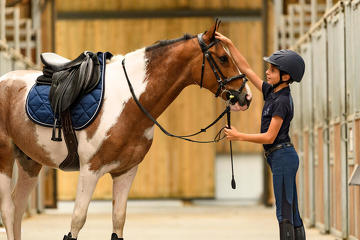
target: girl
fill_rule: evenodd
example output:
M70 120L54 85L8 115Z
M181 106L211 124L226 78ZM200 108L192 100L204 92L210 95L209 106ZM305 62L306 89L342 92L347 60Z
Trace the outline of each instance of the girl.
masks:
M302 58L296 52L289 50L281 50L274 53L269 57L264 57L264 60L270 64L266 73L267 82L262 81L251 68L246 60L236 48L230 39L216 32L216 38L223 42L228 48L241 72L245 74L255 87L263 93L265 103L263 108L261 122L261 134L247 134L239 132L232 126L224 129L228 140L242 141L246 141L263 144L267 161L273 173L273 181L274 193L276 201L276 213L279 224L281 240L306 240L303 223L299 213L296 186L296 174L298 169L299 161L298 156L291 142L289 135L289 131L290 123L293 117L293 104L289 84L294 81L300 82L303 76L305 68L305 64Z

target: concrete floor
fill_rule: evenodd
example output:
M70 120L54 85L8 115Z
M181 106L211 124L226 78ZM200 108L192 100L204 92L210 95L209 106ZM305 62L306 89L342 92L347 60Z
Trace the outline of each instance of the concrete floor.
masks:
M241 206L222 202L210 201L197 201L190 205L185 205L180 201L129 201L128 206L127 218L124 236L126 240L181 240L205 240L214 239L238 240L243 239L250 240L279 239L278 234L278 226L276 221L274 208L266 208L262 206ZM23 221L23 228L22 232L23 240L54 240L63 238L63 235L69 231L73 202L60 202L58 210L48 210L43 214L34 216ZM86 224L80 233L78 240L110 240L110 236L112 232L111 215L111 202L93 202L90 206ZM335 240L333 236L325 235L321 235L317 229L307 229L307 240ZM0 228L0 240L6 240L6 235L3 229Z

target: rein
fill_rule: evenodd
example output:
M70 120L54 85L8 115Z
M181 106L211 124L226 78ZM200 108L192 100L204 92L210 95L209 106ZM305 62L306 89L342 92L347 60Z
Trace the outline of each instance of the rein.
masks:
M218 132L213 140L205 141L201 141L195 140L188 138L195 136L204 132L215 124L226 114L227 116L228 127L230 128L231 122L230 106L228 105L222 113L210 124L206 127L195 133L187 135L177 135L170 133L164 128L161 125L157 120L152 117L152 116L144 107L139 101L135 94L133 87L130 81L126 70L125 63L125 57L122 61L122 64L124 72L130 91L135 102L140 109L153 123L159 127L162 132L168 136L178 138L186 141L198 143L216 143L224 139L226 136L220 137L221 133L225 127L224 127ZM203 53L203 58L200 87L202 88L205 64L205 58L207 59L210 65L219 85L215 97L218 97L223 89L224 89L225 85L236 79L242 78L244 79L239 91L240 92L243 90L247 81L245 74L242 74L228 78L225 77L216 63L209 50L212 46L216 45L220 41L216 39L208 45L202 40L203 34L198 34L197 38L201 49ZM232 146L232 142L230 141L231 162L232 174L231 186L234 190L236 186L234 177L233 160ZM229 92L229 103L234 97L231 92Z
M225 138L225 136L221 137L220 138L220 134L223 129L223 127L215 137L214 140L204 141L200 141L191 139L188 137L192 137L204 132L215 124L226 114L230 115L230 106L227 106L225 110L210 124L206 127L195 133L187 135L176 135L169 132L163 127L162 127L160 123L152 117L152 116L144 107L139 101L135 94L133 87L128 77L128 76L125 65L125 57L122 61L122 64L125 76L131 93L134 100L137 105L141 110L153 123L159 127L162 132L168 136L177 138L192 142L199 143L215 143Z

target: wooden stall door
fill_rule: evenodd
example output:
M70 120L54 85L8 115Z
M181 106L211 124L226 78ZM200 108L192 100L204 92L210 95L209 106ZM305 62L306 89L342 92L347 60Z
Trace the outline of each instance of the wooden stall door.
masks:
M317 132L315 142L316 149L315 150L316 154L315 169L315 189L316 187L315 196L316 213L315 215L316 219L316 223L320 224L321 226L319 227L324 228L325 219L324 216L324 206L325 208L324 199L324 147L323 145L324 141L323 137L324 133L324 129L321 127L317 129L316 128Z
M341 182L341 143L340 124L336 124L330 128L331 136L331 140L332 146L330 150L331 151L330 170L330 191L331 213L331 227L333 232L340 235L342 228L342 196L341 187L342 189Z

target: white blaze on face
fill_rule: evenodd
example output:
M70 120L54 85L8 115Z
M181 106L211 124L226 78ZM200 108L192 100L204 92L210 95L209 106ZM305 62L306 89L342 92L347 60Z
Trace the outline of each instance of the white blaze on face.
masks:
M230 58L235 66L236 66L237 69L239 74L243 74L242 73L239 68L234 59L233 56L232 56L230 51L225 44L222 44L223 47L225 51L230 57ZM248 82L247 84L246 82L245 87L247 93L247 97L246 97L250 102L252 98L252 93L250 87L248 86Z
M110 62L107 62L105 76L105 93L102 108L103 113L102 114L99 125L94 135L89 140L85 130L76 131L78 142L78 151L81 163L84 164L88 162L98 150L104 140L108 137L108 131L116 124L118 119L121 114L126 103L132 98L123 70L121 62L124 56L119 55L113 57ZM143 48L126 55L125 58L125 62L128 75L133 86L136 96L139 97L145 91L147 83L146 72L145 48ZM62 161L66 158L68 152L66 146L64 138L62 142L55 142L51 140L52 129L47 127L36 125L36 133L38 136L37 143L47 152L51 159L56 165L60 165ZM32 81L28 86L28 92L35 81L36 77L31 77ZM112 168L115 166L107 166Z

